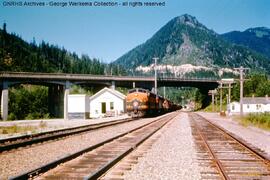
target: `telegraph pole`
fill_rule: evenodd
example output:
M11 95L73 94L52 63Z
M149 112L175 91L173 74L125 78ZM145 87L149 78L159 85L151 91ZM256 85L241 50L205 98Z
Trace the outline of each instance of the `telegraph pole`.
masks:
M222 89L222 81L220 84L220 114L222 111L222 92L223 94Z
M164 85L163 89L164 93L164 98L166 98L166 87Z
M155 67L154 65L155 69L155 94L157 94L157 60L160 58L154 57L153 59L155 62Z
M212 94L212 112L214 112L215 108L214 110L215 101L214 103L215 98L215 94L212 92L211 96Z
M215 96L217 93L216 89L214 90L209 90L208 94L212 96L212 112L216 111L215 110Z
M239 71L240 73L240 114L241 118L243 115L243 86L244 80L243 76L244 76L243 74L244 70L248 70L250 68L243 68L241 65L240 68L234 68L234 69Z
M228 97L228 104L230 104L231 98L231 83L229 83Z
M231 86L234 82L234 79L230 78L225 78L227 79L221 79L221 81L223 84L224 85L228 84L228 86L227 87L225 86L222 88L228 88L228 94L226 95L227 99L227 110L230 115L230 109L228 108L228 104L230 104L231 94Z

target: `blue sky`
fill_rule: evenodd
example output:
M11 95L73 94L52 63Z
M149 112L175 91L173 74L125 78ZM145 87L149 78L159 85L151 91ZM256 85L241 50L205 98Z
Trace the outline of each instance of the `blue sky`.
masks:
M234 30L238 30L242 31L248 28L253 27L264 26L270 28L270 0L170 0L147 0L152 1L166 2L165 7L138 7L134 8L130 7L68 7L63 8L59 7L4 7L3 2L9 0L0 0L0 24L7 23L7 28L8 32L14 32L28 42L35 38L37 43L44 41L64 47L68 50L80 54L87 54L91 57L95 57L100 59L104 62L109 62L116 59L136 46L144 42L148 39L172 18L186 13L196 17L199 21L210 29L212 29L218 33L222 33ZM60 2L68 2L68 0L54 0ZM124 2L125 0L112 0L110 1ZM39 0L40 1L49 2L49 0ZM93 0L79 0L82 1L95 1ZM136 0L126 0L132 2ZM16 2L21 0L12 0ZM145 0L140 1L145 3ZM31 0L36 2L37 0Z

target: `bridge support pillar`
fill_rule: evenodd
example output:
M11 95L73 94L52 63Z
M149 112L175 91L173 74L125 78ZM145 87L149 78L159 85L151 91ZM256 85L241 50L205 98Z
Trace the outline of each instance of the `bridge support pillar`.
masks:
M5 122L8 118L8 86L6 82L3 83L3 88L1 92L1 117Z
M201 108L203 109L207 107L210 103L211 102L211 98L212 97L208 96L208 91L210 90L206 89L200 89L200 93L202 94L203 98L202 103L202 107Z
M136 88L136 84L137 83L133 82L133 88Z
M70 82L68 81L67 80L65 85L64 100L64 119L67 120L68 120L68 97L70 89Z
M49 105L48 110L49 108L49 112L52 117L63 118L63 107L64 101L63 103L64 97L64 86L60 85L51 85L53 86L49 86L48 98Z
M115 90L115 81L112 81L111 89Z

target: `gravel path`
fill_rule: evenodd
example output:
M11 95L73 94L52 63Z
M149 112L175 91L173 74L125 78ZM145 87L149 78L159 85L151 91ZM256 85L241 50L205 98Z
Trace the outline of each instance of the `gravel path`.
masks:
M27 148L23 148L19 150L15 150L10 152L4 152L0 154L0 179L7 179L7 177L14 176L28 171L39 167L42 165L69 154L73 153L100 142L111 137L122 133L149 122L155 120L156 118L141 119L143 120L134 121L124 124L106 128L97 130L92 132L86 133L77 136L73 136L58 141L45 143L45 144L36 145L32 147Z
M197 114L199 114L206 118L210 120L214 123L220 126L243 139L247 142L260 149L265 152L269 157L270 155L270 132L265 131L254 127L245 127L241 125L239 125L235 120L234 122L231 118L225 117L221 117L216 113L208 113L200 112Z
M201 167L198 166L196 158L196 151L194 147L193 139L187 113L180 113L169 126L169 127L161 137L155 142L150 150L141 158L139 160L138 164L134 165L131 171L125 174L124 179L134 180L143 179L141 180L150 179L163 179L161 180L182 179L195 180L200 178Z

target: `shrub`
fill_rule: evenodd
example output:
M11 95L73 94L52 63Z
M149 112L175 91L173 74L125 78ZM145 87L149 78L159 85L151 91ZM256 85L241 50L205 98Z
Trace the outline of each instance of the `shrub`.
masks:
M253 113L251 114L250 114L242 120L244 121L248 121L247 122L256 126L268 129L270 128L270 113Z
M24 118L27 120L33 120L34 118L33 114L31 113L30 113Z
M14 113L10 113L8 116L8 120L13 120L17 119L15 114Z

